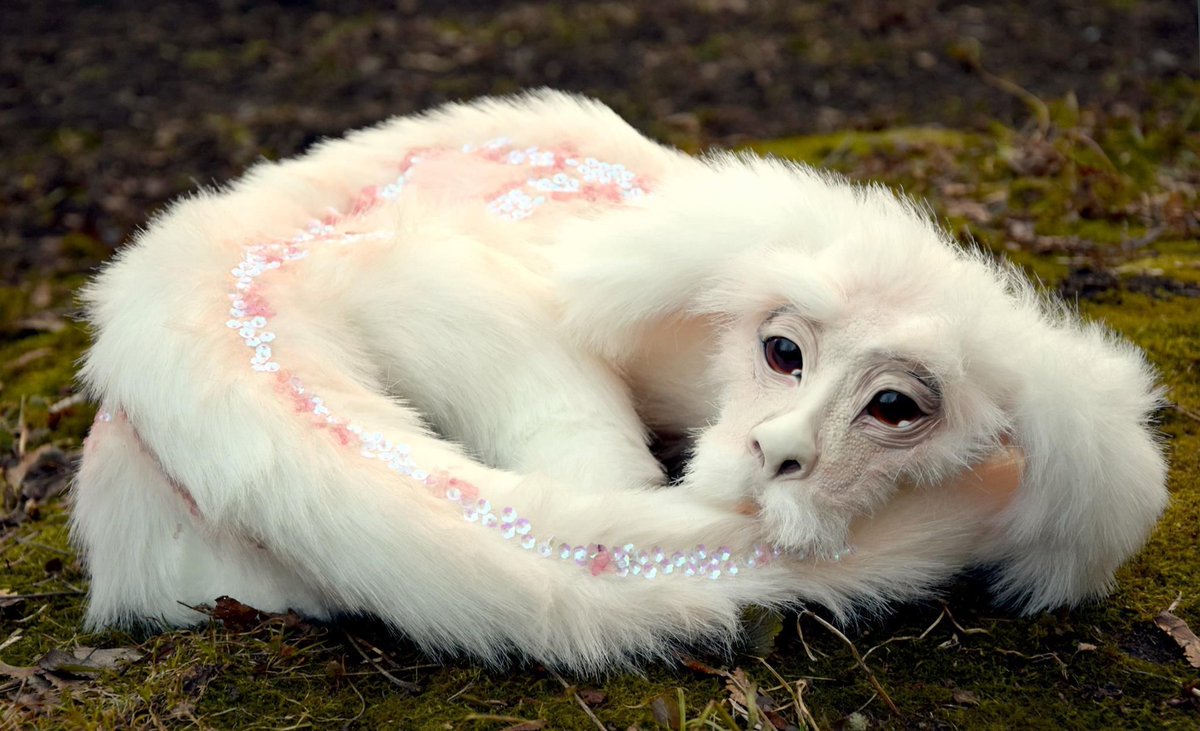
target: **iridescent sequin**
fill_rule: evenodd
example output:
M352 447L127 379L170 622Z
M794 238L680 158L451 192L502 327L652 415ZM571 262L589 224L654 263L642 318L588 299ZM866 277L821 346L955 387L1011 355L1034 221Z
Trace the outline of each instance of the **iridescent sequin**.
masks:
M407 445L391 442L382 433L369 431L346 417L277 361L280 352L286 353L269 324L275 314L259 282L262 277L308 257L312 248L394 238L395 232L346 233L341 226L398 197L413 183L411 172L423 161L451 151L434 149L411 152L400 165L397 175L381 185L365 186L345 211L331 210L323 220L313 222L290 238L249 244L243 248L242 259L229 271L233 280L225 324L249 351L248 362L253 371L274 374L277 389L298 412L307 415L315 427L327 430L338 443L356 449L361 458L378 461L395 472L425 485L432 494L458 507L465 521L489 530L545 559L573 563L596 575L633 576L648 580L674 575L703 576L712 579L737 575L740 570L764 566L781 555L781 550L760 544L743 557L722 546L711 554L704 545L669 553L658 545L648 549L629 544L611 550L600 544L580 545L556 544L553 537L538 539L534 524L509 505L497 512L476 486L440 471L432 473L419 467ZM487 210L500 218L517 222L551 201L574 199L623 203L646 195L636 175L622 165L579 156L564 148L515 147L508 138L498 138L479 145L463 144L461 153L495 163L529 168L531 176L485 201ZM101 410L98 421L111 420L111 413Z

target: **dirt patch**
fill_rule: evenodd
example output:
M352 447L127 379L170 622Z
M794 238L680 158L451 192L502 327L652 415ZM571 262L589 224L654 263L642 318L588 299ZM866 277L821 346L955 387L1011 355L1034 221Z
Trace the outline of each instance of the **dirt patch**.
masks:
M401 0L388 10L368 2L259 4L64 0L53 4L16 0L0 5L0 26L9 31L0 47L0 126L6 133L0 163L0 282L53 273L86 271L102 260L167 200L196 187L230 179L259 157L286 158L324 136L453 100L547 85L596 95L641 129L691 148L814 132L919 124L982 128L997 122L1018 127L1032 118L1026 102L994 81L1003 77L1047 100L1073 92L1085 106L1144 108L1156 83L1194 71L1195 23L1187 3L1160 1L1128 3L1064 0L1030 5L1009 0L984 6L928 1L852 0L824 3L730 0L665 0L661 2L547 3Z
M1148 295L1156 298L1169 296L1200 297L1200 285L1182 281L1159 275L1142 274L1121 278L1115 272L1085 266L1072 269L1060 283L1058 290L1060 295L1069 301L1086 300L1096 300L1122 292L1129 292Z
M1117 643L1120 650L1134 658L1160 665L1171 665L1178 662L1180 654L1179 648L1161 631L1148 622L1134 625L1128 633L1118 639Z

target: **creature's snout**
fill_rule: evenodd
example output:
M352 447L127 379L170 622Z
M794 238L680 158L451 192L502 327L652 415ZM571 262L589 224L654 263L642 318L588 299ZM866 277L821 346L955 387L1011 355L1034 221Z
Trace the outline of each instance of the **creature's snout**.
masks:
M764 421L750 432L748 449L759 461L764 477L769 480L778 479L801 479L811 474L818 457L816 435L811 415L803 410L796 410Z

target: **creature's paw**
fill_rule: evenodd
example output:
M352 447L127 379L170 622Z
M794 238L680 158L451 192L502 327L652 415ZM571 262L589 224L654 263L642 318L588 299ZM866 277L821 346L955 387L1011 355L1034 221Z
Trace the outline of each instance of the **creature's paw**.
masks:
M772 543L790 553L822 560L835 560L849 552L848 540L851 516L844 511L822 505L811 496L768 490L759 499L759 517Z

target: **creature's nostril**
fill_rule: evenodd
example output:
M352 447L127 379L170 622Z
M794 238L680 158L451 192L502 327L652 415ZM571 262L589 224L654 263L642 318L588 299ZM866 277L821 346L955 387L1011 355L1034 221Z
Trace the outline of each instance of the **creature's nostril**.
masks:
M756 440L751 440L749 447L751 454L752 454L761 460L763 459L763 454L760 443Z
M803 466L796 460L789 459L784 461L780 466L777 472L777 477L782 477L803 471Z

